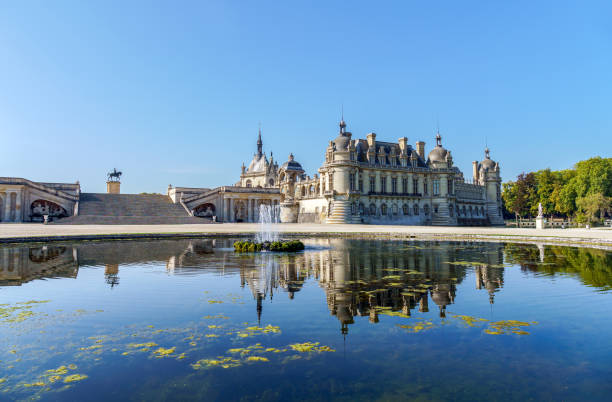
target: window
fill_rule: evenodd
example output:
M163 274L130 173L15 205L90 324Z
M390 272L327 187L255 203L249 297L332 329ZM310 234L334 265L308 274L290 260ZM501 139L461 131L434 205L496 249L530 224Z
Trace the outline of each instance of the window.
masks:
M415 216L419 215L419 208L418 204L414 204L413 208L413 212Z
M252 188L252 183L250 179L246 181L246 187L250 188L251 186Z
M364 215L365 213L365 207L363 203L359 203L359 211L360 215Z
M436 204L434 204L434 213L437 214L438 212L438 205Z
M429 205L426 205L423 207L424 213L426 216L429 215Z
M386 185L387 181L386 182L386 177L382 177L381 180L381 193L386 193L387 187Z
M413 194L418 194L418 178L414 178L413 181Z
M452 179L448 179L447 188L448 194L453 194L453 181Z
M355 189L355 175L354 173L350 173L349 176L349 185L350 191L354 191Z
M424 191L423 189L424 196L425 195L429 194L428 193L428 186L427 179L424 179L423 186Z
M392 187L392 194L397 194L397 178L393 177L391 181Z
M269 181L269 185L272 186L274 186L274 179L270 179Z
M355 160L355 152L350 152L350 160L353 161Z
M402 181L402 192L404 193L408 193L408 180L405 178L403 178Z
M369 179L370 184L370 188L369 190L370 192L374 192L376 191L375 184L375 177L372 177L372 175Z
M454 207L451 205L449 209L450 218L451 217L455 216L454 215Z
M376 216L376 205L372 203L369 207L370 211L370 215L374 216L375 214Z
M483 217L485 215L484 210L483 206L482 208L481 206L481 213Z
M386 204L383 203L381 206L381 214L383 215L387 215L387 208Z
M433 180L433 195L439 195L440 193L440 184L439 180Z
M358 188L359 192L363 192L363 181L360 175L360 178L358 182Z
M410 209L408 204L403 204L402 208L403 212L403 214L407 216L408 215L410 215Z

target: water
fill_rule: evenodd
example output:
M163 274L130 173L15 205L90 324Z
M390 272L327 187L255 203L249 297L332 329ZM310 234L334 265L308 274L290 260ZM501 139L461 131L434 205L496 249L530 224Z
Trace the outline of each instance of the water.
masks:
M259 218L260 230L256 237L256 242L258 243L278 241L279 239L278 233L275 228L276 224L280 223L280 205L271 205L261 204L259 210Z
M238 255L231 251L232 239L72 243L0 247L0 379L0 401L39 398L43 400L397 400L528 400L609 400L612 390L612 252L595 249L492 243L375 241L330 239L306 239L307 251L295 254Z

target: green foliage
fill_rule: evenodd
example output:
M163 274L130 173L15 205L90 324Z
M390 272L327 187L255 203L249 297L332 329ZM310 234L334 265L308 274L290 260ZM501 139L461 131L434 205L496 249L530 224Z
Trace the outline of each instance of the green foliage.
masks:
M270 245L270 251L286 251L284 252L300 251L304 249L304 245L301 241L297 240L293 240L285 242L280 241L272 242Z
M233 244L235 252L260 252L262 249L262 244L260 243L255 243L249 240L245 240L247 241L237 241Z
M520 174L515 181L503 182L502 189L502 199L506 210L513 213L518 217L536 216L538 208L538 202L542 204L544 214L551 216L575 217L577 221L593 221L598 211L600 219L610 208L610 201L612 194L612 158L595 157L590 159L578 162L573 169L557 171L547 169L534 172Z
M233 244L235 252L259 252L263 250L278 252L291 252L304 250L304 245L301 241L297 240L285 241L277 241L270 243L255 243L250 240L246 240L244 241L237 241Z
M579 210L584 213L587 221L590 222L594 222L597 213L599 212L600 218L603 218L604 212L608 210L612 207L612 198L604 196L603 194L598 192L589 194L583 197L578 197L576 200L576 204Z

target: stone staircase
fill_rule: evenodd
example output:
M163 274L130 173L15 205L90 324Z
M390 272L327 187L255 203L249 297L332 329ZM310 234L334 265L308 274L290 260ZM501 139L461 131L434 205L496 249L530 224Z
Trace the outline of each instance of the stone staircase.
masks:
M452 226L456 225L456 220L450 217L450 212L447 204L441 203L438 208L438 213L433 213L433 208L432 211L433 215L431 221L431 226Z
M361 218L357 215L351 215L351 205L349 201L343 200L333 200L331 215L326 219L326 223L331 224L357 224L361 223Z
M162 195L127 194L85 193L81 193L79 200L79 215L57 220L53 224L182 224L211 223L210 219L189 216L181 204L174 204L168 196Z

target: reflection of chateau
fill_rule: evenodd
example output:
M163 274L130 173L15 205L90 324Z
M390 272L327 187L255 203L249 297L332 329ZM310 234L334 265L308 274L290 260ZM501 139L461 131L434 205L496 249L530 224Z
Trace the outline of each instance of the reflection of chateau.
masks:
M241 268L241 283L249 286L257 303L257 313L261 315L262 300L273 295L278 288L284 288L292 299L294 293L300 289L308 277L316 278L326 293L329 310L340 322L343 334L348 331L348 326L353 323L356 316L368 316L370 322L378 323L378 310L383 308L409 315L414 311L428 312L433 303L442 317L446 316L446 307L454 303L456 294L456 285L462 282L468 272L463 265L448 264L455 261L476 260L483 263L474 267L477 289L486 289L491 303L494 294L503 284L503 269L498 268L503 262L502 246L498 244L441 243L433 247L420 248L417 244L392 242L380 243L325 239L308 242L327 248L321 251L311 251L301 254L287 255L280 258L270 255L261 258L250 268Z
M44 245L46 246L26 247L0 247L0 286L13 285L20 285L35 279L51 277L71 277L76 278L78 270L78 254L75 248L67 246Z
M248 166L243 164L239 181L235 185L207 188L168 187L167 195L118 194L118 181L113 191L109 186L109 194L81 193L79 184L37 183L18 178L0 178L0 222L42 221L44 216L70 223L201 223L202 219L215 219L220 222L257 222L261 204L280 207L280 221L286 222L406 224L411 225L503 225L500 190L501 181L499 164L491 159L487 148L482 162L473 161L472 169L473 183L466 182L462 173L454 164L451 152L443 147L440 133L436 137L436 146L426 155L425 142L417 141L413 149L406 137L399 138L398 143L379 141L375 133L368 133L365 139L353 139L342 119L337 137L328 144L325 151L325 162L311 178L291 154L286 162L280 165L264 152L260 130L257 142L257 150Z
M477 289L486 290L492 303L494 295L503 285L503 245L491 243L418 243L394 241L380 242L334 239L308 240L308 246L319 246L320 250L310 250L303 253L289 254L266 253L244 257L219 249L231 245L229 240L184 239L186 240L157 240L151 248L151 242L137 241L38 246L0 247L0 285L20 284L41 277L76 277L79 266L100 267L101 279L111 287L119 285L121 272L152 262L162 263L168 273L179 275L194 275L205 273L238 275L242 287L248 286L256 303L257 314L261 317L264 299L272 300L275 294L284 293L291 299L300 292L307 278L316 279L325 292L329 310L340 322L342 331L346 333L355 316L367 316L371 322L378 322L378 309L383 308L409 315L415 311L428 312L431 307L445 317L447 307L455 302L457 287L465 278L468 272L463 261L481 261L473 266ZM451 264L456 261L462 264Z

